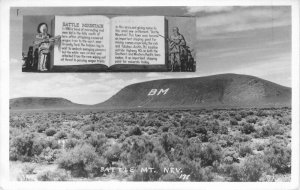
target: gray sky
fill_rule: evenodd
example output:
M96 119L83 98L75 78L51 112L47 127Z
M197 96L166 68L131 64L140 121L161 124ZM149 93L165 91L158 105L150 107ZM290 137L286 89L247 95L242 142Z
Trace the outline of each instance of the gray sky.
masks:
M272 6L262 7L258 6L246 7L227 7L155 7L145 8L141 7L111 8L104 7L82 8L41 8L37 9L27 8L20 8L18 17L15 9L11 9L10 36L10 98L30 96L61 97L66 98L77 103L92 104L99 103L107 99L127 85L138 82L152 80L156 79L197 77L223 73L247 74L259 77L286 86L291 86L291 11L290 7L284 6ZM197 16L196 20L197 24L196 28L197 38L195 39L197 68L196 73L21 73L21 62L23 29L22 15L67 15L74 14L78 15L89 14L130 14L137 15L169 15L186 16L188 15Z

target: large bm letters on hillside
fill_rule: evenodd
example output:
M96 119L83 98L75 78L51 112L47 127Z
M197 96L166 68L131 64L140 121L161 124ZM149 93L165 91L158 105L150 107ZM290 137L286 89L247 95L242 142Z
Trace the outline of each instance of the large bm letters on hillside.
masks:
M149 93L148 92L148 96L149 96L158 95L156 96L163 94L161 95L166 95L169 90L169 88L165 89L151 89Z

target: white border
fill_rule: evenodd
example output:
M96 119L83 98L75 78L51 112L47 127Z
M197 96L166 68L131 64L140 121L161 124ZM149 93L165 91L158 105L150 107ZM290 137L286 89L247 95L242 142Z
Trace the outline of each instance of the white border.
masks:
M29 1L21 0L15 0L10 2L7 0L0 0L1 6L1 42L0 40L1 47L0 88L1 99L0 102L0 119L1 123L0 132L0 153L1 157L0 166L0 188L9 189L67 189L141 189L139 188L148 189L216 189L270 189L274 190L279 189L299 189L299 0L249 0L245 1L231 0L226 1L218 0L213 0L207 1L201 0L166 0L162 2L161 0L142 1L134 0L105 0L101 1L85 0L73 0L69 1L55 0L48 1L40 0L33 0ZM68 7L77 6L234 6L237 5L241 6L254 5L292 5L292 106L292 173L291 182L239 182L241 183L233 182L13 182L9 181L9 153L8 149L9 135L9 56L9 27L10 25L9 14L10 7L22 7L51 6L55 7L62 6Z

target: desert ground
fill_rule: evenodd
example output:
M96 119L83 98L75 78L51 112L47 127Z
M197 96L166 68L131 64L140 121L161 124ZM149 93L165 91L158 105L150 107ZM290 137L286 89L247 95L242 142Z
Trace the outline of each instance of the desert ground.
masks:
M281 108L206 109L194 110L120 110L103 111L99 110L71 111L28 111L24 112L10 111L10 174L11 180L24 181L73 181L86 180L109 181L113 180L120 181L240 181L291 181L291 108L285 107Z

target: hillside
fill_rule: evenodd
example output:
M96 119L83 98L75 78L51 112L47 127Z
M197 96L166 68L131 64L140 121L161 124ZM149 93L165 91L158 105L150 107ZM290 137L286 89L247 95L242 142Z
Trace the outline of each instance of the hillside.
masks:
M159 108L182 107L221 107L266 107L289 106L291 105L291 88L285 87L253 76L232 74L222 74L220 75L216 75L204 77L177 79L169 79L157 80L129 85L121 90L105 102L95 105L96 107L125 108L143 107L144 108Z
M121 109L144 108L152 108L156 109L165 108L232 108L255 107L276 107L291 106L291 88L285 87L266 80L251 76L246 75L228 74L222 74L203 77L191 78L169 79L164 79L138 83L127 86L122 89L117 93L107 100L101 103L93 105L83 105L74 103L64 98L32 97L15 98L10 100L10 109L16 110L29 109L75 109L79 108L104 109Z

